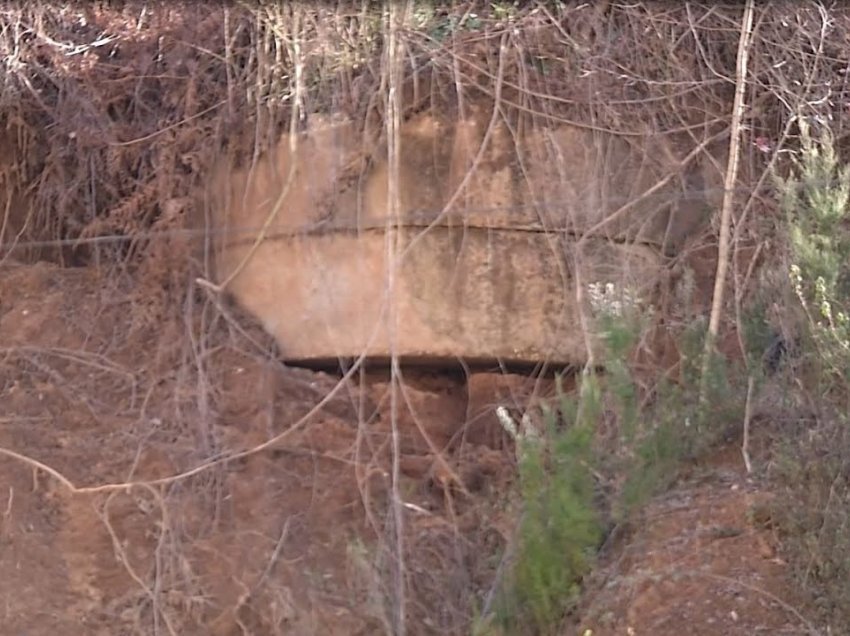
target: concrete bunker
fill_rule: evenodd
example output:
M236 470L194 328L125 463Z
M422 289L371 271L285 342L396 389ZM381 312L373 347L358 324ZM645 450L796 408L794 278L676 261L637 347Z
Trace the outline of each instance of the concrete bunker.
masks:
M362 356L380 361L394 354L409 362L442 364L462 361L582 365L594 340L582 327L580 307L588 285L609 284L649 303L660 276L664 258L707 221L712 202L704 196L710 175L700 164L670 178L682 159L660 140L645 140L642 147L616 136L569 126L535 130L519 136L502 124L492 129L484 146L488 114L479 112L454 122L426 113L407 121L401 132L400 218L388 219L386 153L379 147L367 153L352 122L317 116L294 141L285 135L273 150L251 167L218 166L212 185L216 280L276 338L283 360L319 365Z

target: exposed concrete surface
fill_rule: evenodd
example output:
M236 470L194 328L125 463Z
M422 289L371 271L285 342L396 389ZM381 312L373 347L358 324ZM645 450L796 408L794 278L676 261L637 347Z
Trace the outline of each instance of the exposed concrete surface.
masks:
M557 364L582 363L587 356L573 284L572 242L542 233L437 227L421 235L403 231L402 251L396 271L393 296L388 295L387 233L331 234L277 240L261 245L230 289L239 302L261 320L267 330L277 338L283 358L294 360L388 356L392 351L405 357L434 359L485 358L513 361L548 360ZM584 281L626 280L632 286L654 279L659 259L647 248L593 241L581 261Z
M275 150L252 167L235 170L223 164L213 181L217 280L224 280L240 266L263 226L263 242L227 288L276 337L285 359L307 360L398 355L412 359L448 360L457 358L527 362L545 359L560 364L580 364L587 359L587 340L582 330L575 283L576 267L583 285L610 282L633 289L646 298L657 278L662 248L677 244L702 224L709 201L677 190L687 179L705 185L704 171L698 166L634 205L635 198L669 174L677 159L672 149L651 143L638 154L630 141L567 126L516 136L502 124L487 133L487 114L479 112L461 122L449 122L425 113L406 123L402 132L402 160L399 175L401 214L394 225L387 218L387 166L380 146L367 153L351 122L316 118L310 130L297 136L294 156L286 135ZM584 242L581 256L576 255L577 237L593 228L595 237ZM388 241L400 235L395 262L388 261Z

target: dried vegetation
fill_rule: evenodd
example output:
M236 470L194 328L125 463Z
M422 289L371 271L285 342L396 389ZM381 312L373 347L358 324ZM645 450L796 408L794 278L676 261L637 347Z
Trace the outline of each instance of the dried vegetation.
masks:
M505 444L423 451L420 421L408 420L408 454L428 458L426 470L408 467L404 478L388 441L397 431L386 423L386 398L351 385L356 367L340 382L280 369L268 340L223 299L194 280L208 274L205 186L217 162L248 167L285 132L300 130L314 113L342 114L357 122L366 155L387 151L390 82L400 78L400 120L428 109L459 116L478 103L515 131L566 123L642 147L661 140L680 158L665 180L680 183L682 193L722 196L722 186L686 181L688 162L703 161L724 175L740 28L740 8L709 3L415 3L394 9L395 27L373 3L192 3L131 1L120 3L5 2L0 11L0 256L5 262L45 260L95 269L90 323L57 300L27 311L55 310L66 321L5 330L19 337L0 351L0 386L6 392L3 418L44 417L40 404L12 392L25 375L28 392L47 391L78 422L56 456L65 513L75 520L62 540L115 554L129 585L91 594L91 608L101 602L137 633L364 633L466 633L498 583L498 556L511 541L514 520L500 497L512 477L513 459ZM770 191L769 166L783 173L798 137L797 117L831 128L839 156L847 155L849 9L808 2L764 4L756 9L742 140L742 165L735 193L730 299L725 307L727 352L743 359L753 347L746 324L751 297L775 298L786 282L775 274L787 270L783 218ZM685 327L708 309L700 258L714 266L714 228L707 224L668 262L673 285L662 308L666 326ZM829 587L829 572L816 557L842 545L831 497L844 464L837 471L808 473L806 489L826 495L830 534L797 528L798 536L824 541L801 566L803 586ZM25 452L40 445L36 432L7 426L1 444ZM99 444L110 456L86 472L64 455ZM0 303L30 303L24 275L15 267ZM289 510L292 515L249 522L258 505ZM244 382L266 395L270 408L245 402ZM79 614L109 630L109 616L76 604ZM51 299L51 275L38 274L36 299ZM831 431L823 413L813 420L825 438L847 441ZM790 312L779 306L773 328L787 332ZM644 365L651 379L663 361L655 351ZM821 499L795 493L788 499L801 508ZM337 523L360 538L350 540L326 531ZM847 623L834 610L847 600L828 605L836 630ZM344 581L322 578L345 560ZM463 480L488 482L470 498ZM400 494L421 506L398 512ZM84 576L75 589L93 590L98 584ZM398 55L385 55L391 30ZM272 462L286 457L285 476Z

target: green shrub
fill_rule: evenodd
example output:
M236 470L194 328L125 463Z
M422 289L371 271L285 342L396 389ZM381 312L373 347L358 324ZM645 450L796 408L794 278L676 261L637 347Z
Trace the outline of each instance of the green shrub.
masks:
M518 487L522 505L515 559L500 600L497 620L508 633L518 633L523 629L531 629L540 634L553 632L578 593L580 581L592 565L592 558L601 538L601 528L594 498L594 484L591 472L593 449L593 420L598 409L599 397L593 377L588 377L578 400L563 396L559 411L547 410L544 414L544 431L529 428L516 433L519 483ZM507 422L505 427L514 432Z
M844 386L850 379L850 322L848 301L850 297L850 232L847 227L850 192L850 166L841 166L828 128L822 128L819 138L815 138L804 118L799 118L801 146L799 156L795 157L791 174L785 178L774 175L782 209L786 215L791 256L790 276L792 287L808 320L810 333L818 358L823 366L823 379L834 389L837 383Z
M771 472L779 492L773 511L794 576L804 590L810 593L814 606L831 633L850 633L850 589L846 584L850 576L850 418L847 399L850 392L850 324L847 317L850 306L850 166L841 164L829 129L823 128L816 137L803 119L799 119L801 144L789 177L774 177L786 221L791 264L789 273L790 285L806 319L803 347L806 375L792 379L787 388L803 394L803 402L814 407L796 435L785 435Z
M502 588L496 619L505 633L554 633L577 599L582 579L588 572L607 529L624 522L652 496L675 479L679 462L704 450L713 439L715 428L707 425L739 414L741 405L727 379L728 371L719 359L710 368L708 404L717 405L709 415L699 404L696 379L680 384L660 382L651 401L641 395L628 360L645 326L638 312L625 311L622 304L607 300L595 320L605 354L605 372L599 375L587 369L581 376L576 394L560 393L556 408L542 408L542 423L536 428L530 418L524 418L521 427L503 412L503 426L517 439L518 491L521 511L515 551ZM704 329L700 323L683 333L683 348L687 353L685 376L698 372ZM615 423L616 436L603 442L596 433L602 419ZM597 299L606 295L597 289Z

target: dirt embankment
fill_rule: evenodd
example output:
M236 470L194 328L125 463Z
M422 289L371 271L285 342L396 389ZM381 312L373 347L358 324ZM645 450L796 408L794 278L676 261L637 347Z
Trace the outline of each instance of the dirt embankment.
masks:
M393 594L384 588L389 490L390 438L386 379L375 373L345 384L326 374L282 367L265 353L266 335L231 323L231 310L210 303L198 314L153 325L140 322L127 291L94 270L6 264L0 276L0 446L49 466L81 489L106 485L100 490L72 493L56 478L31 463L6 455L0 458L0 557L3 631L10 634L382 634ZM684 625L695 634L804 633L788 599L782 563L776 556L771 536L750 514L763 495L741 473L737 456L725 457L649 507L637 534L615 540L589 585L581 625L597 634L680 634ZM502 507L514 471L513 454L493 416L495 405L521 406L536 389L533 380L484 374L469 379L420 375L405 378L404 407L399 418L402 454L400 489L404 510L411 634L462 633L475 601L486 596L495 572L492 558L503 550L512 532L512 513ZM277 436L278 441L266 450L218 464L214 458L258 446ZM187 324L207 326L204 337L187 338ZM209 466L191 475L167 479L205 463ZM448 462L435 461L436 448Z
M211 303L198 315L152 325L140 321L131 294L93 269L63 269L47 264L5 265L0 276L0 340L4 344L0 375L0 446L51 467L83 492L74 492L33 464L5 454L0 462L4 488L2 535L3 628L10 633L379 634L387 611L381 566L390 470L387 387L384 377L366 377L360 385L321 373L283 367L268 355L268 338L258 329L246 331ZM399 420L410 584L421 604L413 608L413 620L431 633L451 633L468 619L470 601L491 578L492 568L485 559L503 544L508 519L492 507L502 498L509 475L511 454L492 427L491 399L511 397L493 386L478 389L490 397L475 406L459 379L424 376L405 380L404 407ZM268 449L225 462L214 460L276 439ZM449 447L452 465L435 462L434 450ZM163 483L151 482L206 464L207 468ZM205 335L195 342L186 337L188 331L206 323ZM152 485L108 486L142 481Z
M505 498L516 470L513 451L494 418L495 406L518 407L546 387L527 377L404 375L398 399L399 475L393 480L390 384L378 374L341 378L280 365L270 338L221 298L194 284L186 263L200 257L192 233L206 211L195 199L222 154L243 167L276 143L288 120L296 63L307 69L304 112L345 111L374 138L384 135L382 22L303 8L279 15L197 3L160 3L154 10L129 1L116 8L93 2L80 8L16 7L0 37L4 55L2 127L0 169L0 241L23 241L12 256L87 267L0 263L0 450L0 632L14 634L372 634L390 632L400 555L411 634L463 634L491 588L517 516ZM578 123L604 151L622 158L623 145L601 143L613 130L647 159L643 140L679 137L686 156L724 139L731 89L717 77L732 77L739 34L736 8L657 7L612 3L563 3L554 17L536 5L500 16L503 2L464 25L441 12L406 32L406 117L483 97L510 130L555 130L566 122ZM737 458L726 458L652 503L634 534L612 538L581 610L592 634L706 634L805 633L804 621L795 613L769 531L748 513L763 495L740 474ZM833 108L817 90L840 82L822 59L842 59L848 15L835 13L834 34L807 68L803 52L822 39L813 5L791 20L767 12L760 28L777 30L754 41L753 58L776 62L757 65L750 84L755 115L747 126L742 174L759 174L769 148L782 148L786 104L808 99L811 108ZM645 183L612 173L627 189L611 200L613 213L667 177L690 190L710 190L710 179L664 170ZM747 208L755 237L771 222L771 206L757 196ZM692 271L692 284L710 288L713 262ZM546 155L541 180L556 183L561 165ZM689 319L705 313L705 300L697 297L687 309ZM751 272L751 257L739 249L737 273ZM508 193L479 182L477 195ZM289 55L296 38L303 46L300 60ZM404 502L398 515L389 514L392 500ZM402 519L402 547L392 543ZM427 205L441 210L445 196Z

